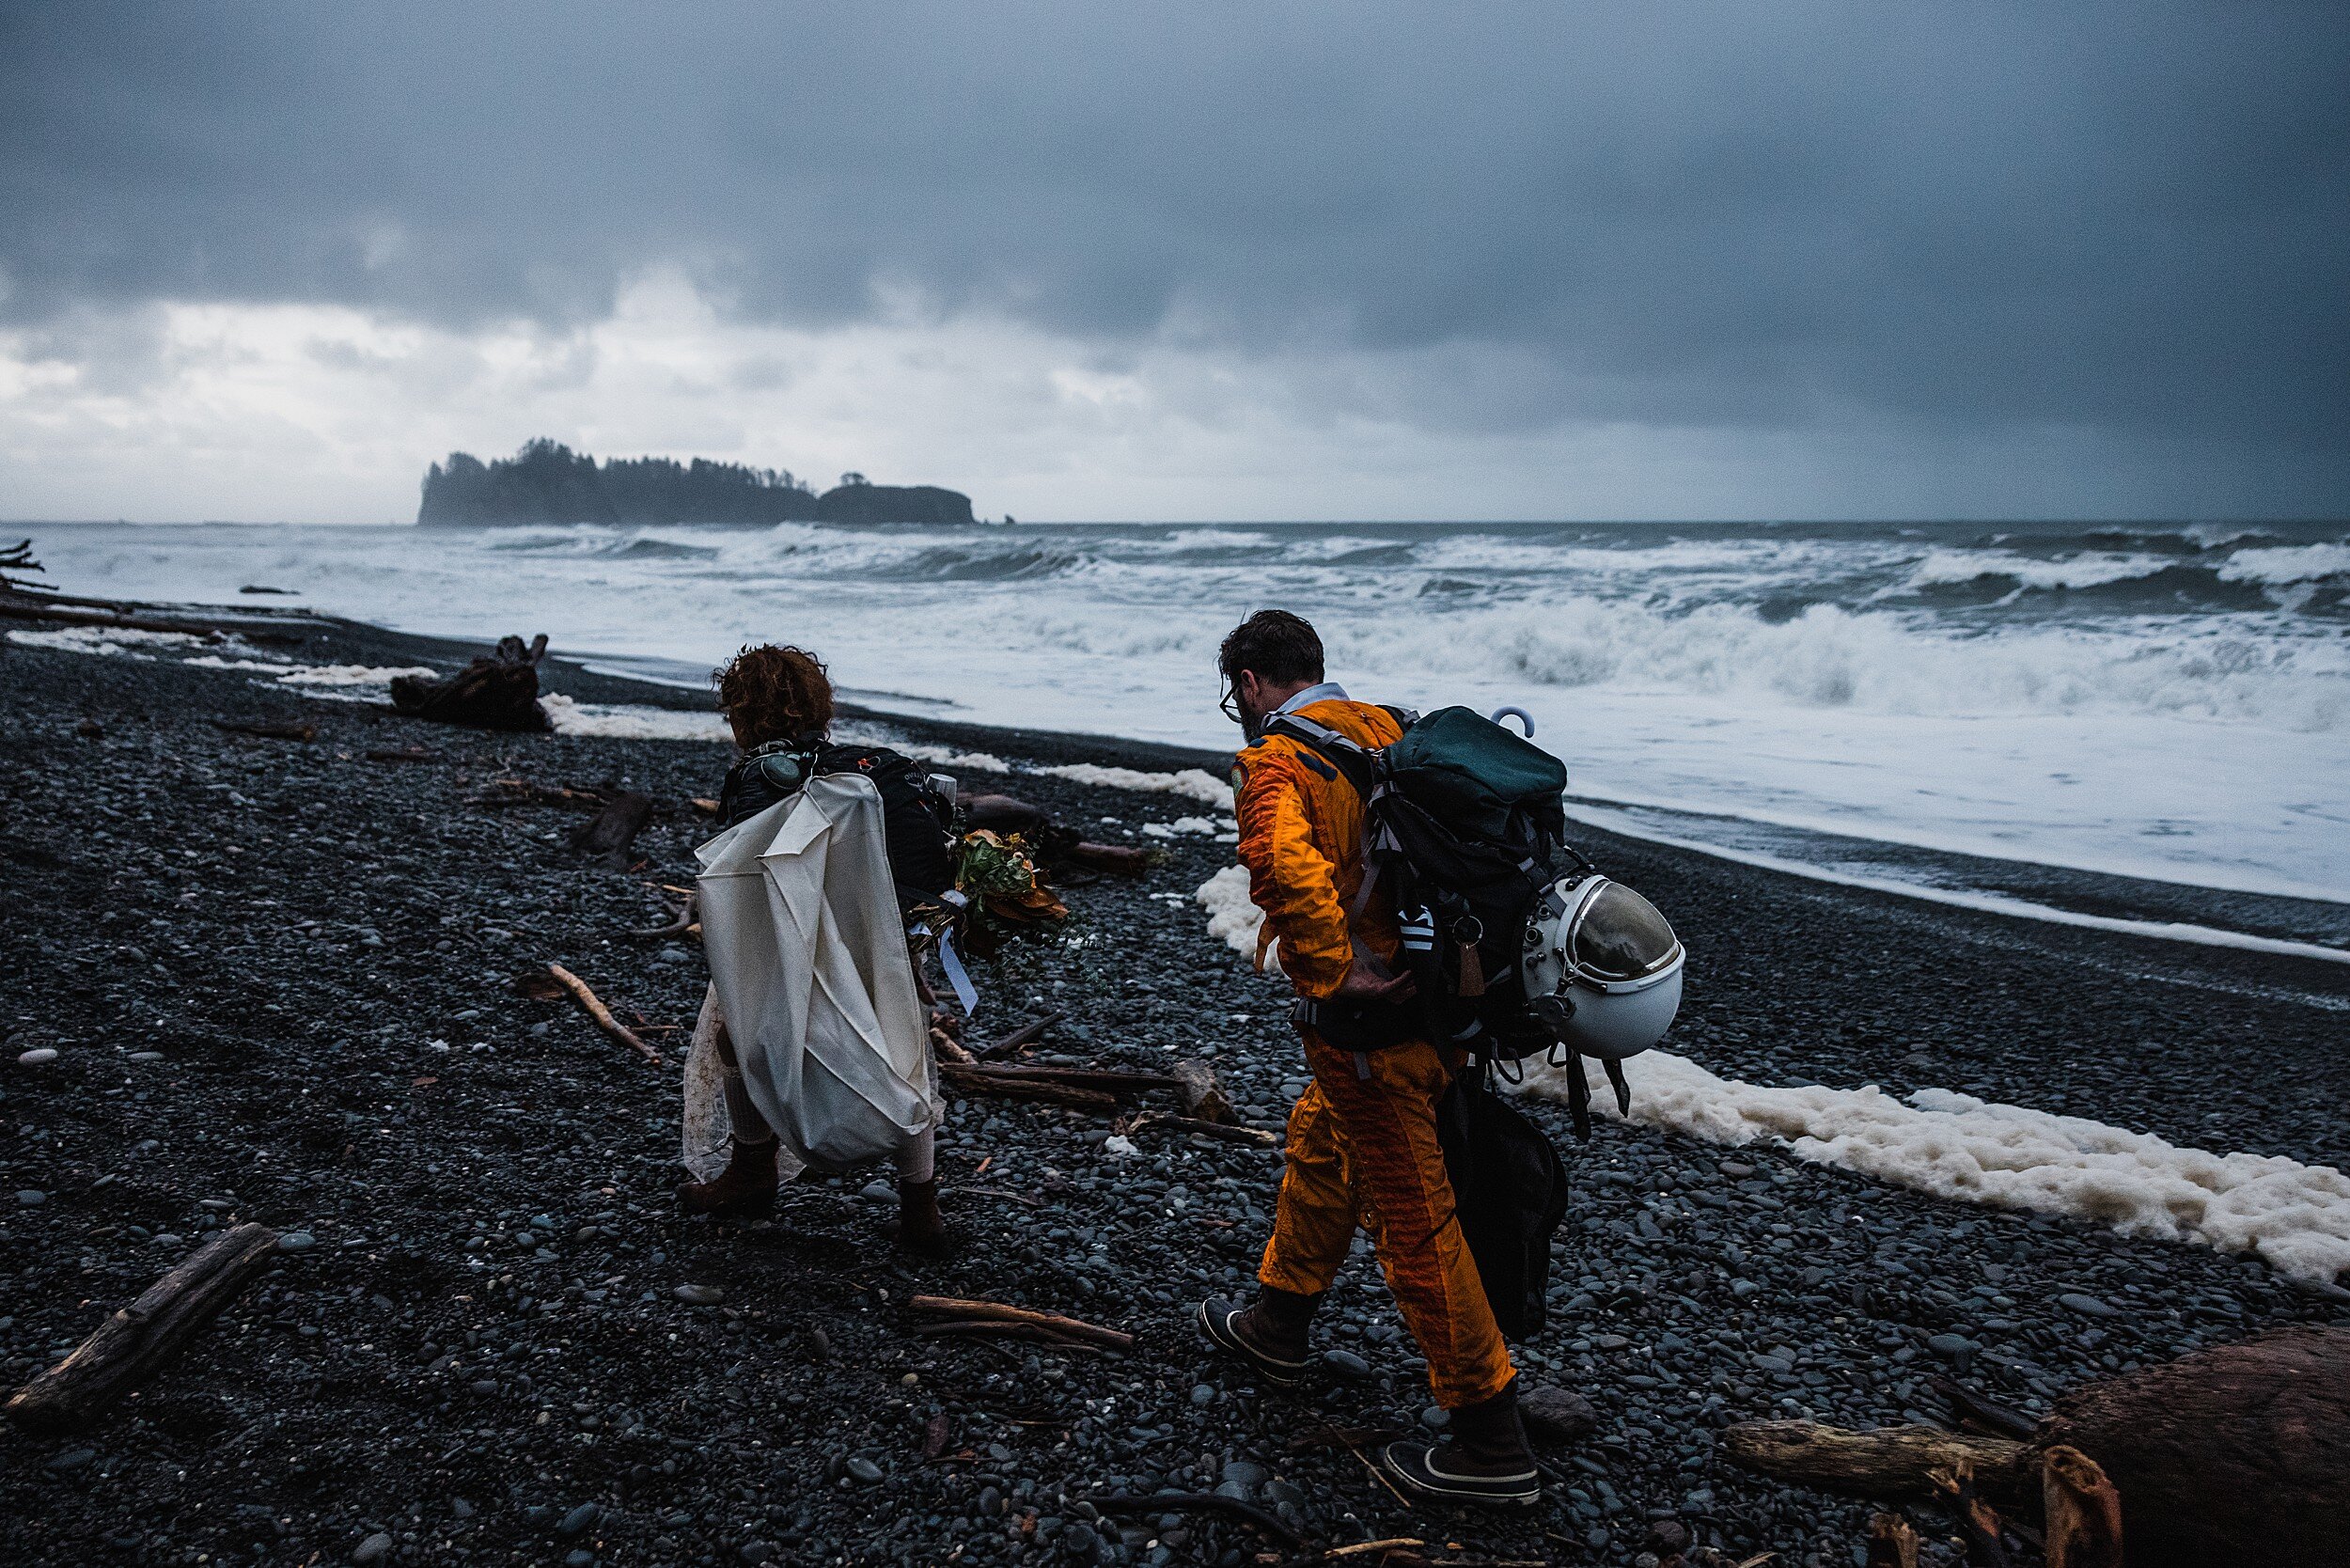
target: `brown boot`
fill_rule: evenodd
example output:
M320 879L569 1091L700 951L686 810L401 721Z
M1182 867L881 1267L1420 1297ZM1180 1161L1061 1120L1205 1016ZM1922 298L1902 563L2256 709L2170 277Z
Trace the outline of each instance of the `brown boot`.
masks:
M735 1217L762 1217L772 1211L778 1187L778 1139L772 1138L756 1144L733 1139L728 1165L719 1176L709 1182L685 1184L677 1188L681 1205L687 1213Z
M1309 1324L1323 1297L1319 1293L1308 1295L1261 1285L1257 1301L1244 1309L1214 1296L1201 1303L1198 1314L1198 1326L1212 1343L1249 1363L1269 1382L1283 1388L1296 1385L1306 1372Z
M950 1255L954 1246L944 1226L938 1204L938 1184L936 1181L916 1182L901 1178L898 1184L900 1209L895 1237L898 1247L922 1257L939 1259Z

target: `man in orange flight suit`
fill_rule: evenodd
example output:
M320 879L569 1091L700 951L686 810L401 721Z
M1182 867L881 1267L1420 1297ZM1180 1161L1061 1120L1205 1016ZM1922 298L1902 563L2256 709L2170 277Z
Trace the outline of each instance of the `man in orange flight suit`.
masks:
M1307 1369L1308 1323L1361 1227L1369 1231L1396 1305L1424 1356L1436 1404L1449 1412L1449 1443L1397 1442L1380 1452L1382 1469L1416 1493L1448 1499L1520 1507L1538 1500L1540 1481L1517 1410L1513 1368L1454 1214L1454 1199L1438 1143L1434 1115L1459 1055L1409 1033L1411 978L1392 967L1400 945L1390 899L1363 897L1363 805L1353 787L1311 749L1284 735L1260 733L1274 713L1294 712L1369 748L1392 744L1402 733L1393 716L1325 682L1321 640L1302 618L1270 609L1251 617L1226 639L1219 653L1228 708L1253 742L1239 756L1236 774L1239 853L1281 967L1304 1001L1298 1029L1313 1080L1291 1114L1274 1230L1259 1270L1260 1295L1247 1307L1210 1298L1198 1315L1206 1337L1279 1387L1295 1384Z

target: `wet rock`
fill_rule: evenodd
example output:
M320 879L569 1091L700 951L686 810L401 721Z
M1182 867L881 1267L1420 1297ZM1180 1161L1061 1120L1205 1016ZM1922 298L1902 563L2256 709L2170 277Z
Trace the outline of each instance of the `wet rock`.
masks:
M1571 1441L1586 1435L1596 1429L1600 1421L1596 1410L1582 1395L1550 1385L1538 1385L1520 1394L1520 1413L1531 1433L1553 1441Z

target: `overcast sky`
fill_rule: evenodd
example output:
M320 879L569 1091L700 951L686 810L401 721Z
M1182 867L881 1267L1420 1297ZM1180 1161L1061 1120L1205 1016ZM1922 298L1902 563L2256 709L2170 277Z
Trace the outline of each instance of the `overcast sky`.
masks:
M892 6L109 5L0 5L0 516L407 520L424 464L455 447L491 456L543 433L600 454L693 454L966 489L982 513L1052 519L2308 516L2350 512L2350 7L1859 4Z

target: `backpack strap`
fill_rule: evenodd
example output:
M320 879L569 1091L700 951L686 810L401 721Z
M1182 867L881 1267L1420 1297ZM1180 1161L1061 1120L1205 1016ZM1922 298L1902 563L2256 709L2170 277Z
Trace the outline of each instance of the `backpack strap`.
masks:
M1369 801L1375 787L1375 765L1371 752L1341 733L1294 713L1277 713L1265 721L1264 734L1281 734L1308 748L1344 776L1365 802Z

